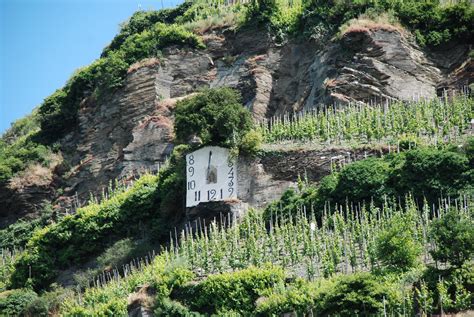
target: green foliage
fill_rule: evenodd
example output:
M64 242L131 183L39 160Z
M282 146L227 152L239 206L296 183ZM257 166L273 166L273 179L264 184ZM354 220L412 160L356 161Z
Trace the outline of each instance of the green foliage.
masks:
M291 188L284 192L283 196L278 200L273 202L267 206L264 212L264 216L267 221L273 220L277 217L282 217L288 219L304 206L308 207L308 211L317 211L318 215L321 210L312 208L316 205L320 206L319 205L319 199L317 193L317 189L312 186L305 186L300 193ZM326 182L327 184L332 179L328 177L322 180Z
M0 139L0 183L6 182L19 172L24 170L31 163L37 163L45 165L49 164L52 151L49 147L35 142L36 131L32 131L24 135L19 136L11 143L7 143Z
M316 307L316 311L323 316L334 315L348 316L357 315L365 316L379 314L383 313L385 301L388 310L395 306L397 299L397 295L389 284L376 279L374 276L368 273L356 273L349 275L341 275L327 282L322 284L321 288L317 290L315 297Z
M387 180L389 168L387 162L379 159L369 158L351 164L344 168L342 170L338 175L338 181L336 186L330 197L335 201L343 204L344 200L353 201L364 201L368 202L372 199L377 199L380 204L383 195L386 191L385 184Z
M332 277L332 278L311 283L298 279L294 282L290 284L283 290L273 289L270 294L258 305L257 310L258 315L265 316L272 316L279 315L283 313L294 312L298 314L309 314L310 311L322 316L329 316L333 315L344 316L360 315L365 316L374 315L383 313L384 309L388 312L397 310L400 305L400 296L396 289L399 285L390 283L382 280L369 273L354 273L356 274L340 275Z
M66 132L70 127L75 125L77 118L77 113L78 105L76 105L74 100L71 101L68 97L69 86L64 88L60 89L45 99L39 109L39 118L42 132L47 138L51 137L51 139Z
M268 220L271 214L281 213L286 215L295 214L297 210L304 207L308 210L314 211L319 218L322 211L328 203L334 208L337 204L344 207L348 203L373 202L375 206L381 206L385 199L402 198L412 194L416 202L421 205L425 198L430 205L439 204L439 197L457 197L464 192L469 190L472 171L465 153L452 151L451 149L420 148L398 154L390 155L384 158L370 158L355 162L344 167L339 171L325 177L321 180L319 187L312 185L307 186L298 193L290 189L278 200L266 207L265 214Z
M202 312L215 313L219 311L231 310L243 314L250 312L255 310L255 302L263 293L267 289L274 287L276 284L284 282L285 275L283 270L279 268L255 268L251 267L237 272L212 275L200 283L196 285L189 286L186 299L189 300L188 305L194 310Z
M242 139L239 146L241 152L245 154L254 154L260 149L263 139L261 135L261 134L254 130L251 130L243 135Z
M8 282L12 273L14 269L14 264L15 258L21 253L15 250L1 249L1 253L0 255L1 259L0 266L0 294L6 290L7 290Z
M182 304L176 301L171 300L167 298L162 299L154 310L154 314L157 316L182 317L181 316L193 317L204 316L201 313L193 312L188 308Z
M452 41L466 41L472 44L474 34L469 26L474 22L474 10L470 1L460 1L452 5L441 5L436 1L424 1L407 1L401 2L395 10L398 17L402 23L414 31L419 43L433 46L437 46Z
M311 283L299 278L284 286L286 287L275 287L270 290L269 294L265 294L264 299L257 302L256 315L259 316L279 316L285 313L292 312L296 312L298 315L305 314L314 307L314 295L317 289L316 283Z
M38 296L34 291L27 289L17 289L13 290L7 291L0 293L0 315L5 316L19 316L23 311L32 301L36 300Z
M468 184L468 179L467 175L470 169L466 155L448 150L438 150L434 148L426 148L409 151L400 157L400 161L393 160L389 178L387 182L387 186L392 188L395 193L399 195L404 195L410 191L421 202L424 196L431 203L436 203L438 197L456 197Z
M274 0L254 0L251 1L249 10L247 12L246 19L247 23L253 23L262 24L269 23L274 15L278 13L279 9L277 2Z
M170 301L169 297L173 290L182 286L194 278L194 274L181 264L176 261L167 262L164 256L157 256L148 266L144 266L143 270L135 270L124 279L116 280L101 288L87 288L79 301L77 297L71 296L66 299L61 307L60 316L120 316L127 315L127 298L130 293L137 291L137 288L148 288L156 293L155 304L156 311L178 314L185 311L181 305ZM147 295L146 299L149 304L153 304L153 298Z
M105 317L122 316L127 316L127 300L124 298L111 298L113 299L99 297L97 301L94 304L94 306L88 309L80 306L71 307L68 312L63 316L86 317L101 316Z
M392 150L412 149L415 145L424 144L437 144L443 139L451 139L455 136L462 135L470 125L470 120L474 115L474 98L459 97L447 102L436 99L429 101L402 103L394 103L388 106L383 105L369 106L350 105L342 107L326 107L317 111L302 112L295 114L288 114L264 120L257 128L267 143L277 143L283 141L315 142L325 145L332 143L351 145L363 143L376 143L391 144Z
M262 27L267 25L276 42L282 42L290 35L294 35L298 28L303 9L302 1L270 0L254 0L249 3L247 11L246 10L243 26L251 26Z
M101 255L97 257L97 263L101 269L108 269L116 267L120 267L124 264L129 263L132 259L140 257L146 254L150 250L152 249L151 245L142 240L136 241L130 238L126 238L116 242L111 246L106 249Z
M435 311L440 312L442 307L444 312L456 312L472 308L474 298L473 294L474 290L474 268L471 263L467 263L461 267L454 267L446 269L438 269L430 266L425 270L417 288L419 289L417 293L420 306L429 306L423 311ZM424 292L419 291L424 287ZM427 293L430 298L425 298ZM428 304L423 304L424 299Z
M230 5L223 0L214 1L204 0L197 0L190 2L189 8L180 16L176 19L176 23L185 25L187 27L192 28L201 24L207 25L216 23L218 25L224 25L227 18L231 16L237 20L237 21L234 20L230 23L238 23L232 26L237 26L241 25L238 21L243 20L243 16L247 10L247 5L242 3L236 2Z
M160 212L164 220L167 219L166 223L161 221L154 224L153 233L156 239L164 238L172 228L172 226L182 219L185 203L186 165L185 156L190 149L189 145L177 145L174 149L167 166L160 171L160 175L157 186Z
M237 91L229 88L217 88L215 89L207 89L196 95L178 102L176 106L175 115L175 132L177 141L181 143L187 143L191 137L196 136L200 138L205 145L218 145L228 147L238 147L243 137L252 127L252 121L250 112L241 105L241 98Z
M11 280L12 286L16 287L25 285L29 279L35 289L45 289L55 276L55 270L72 264L85 261L90 256L104 249L112 238L131 235L134 230L138 231L140 224L157 215L156 201L157 197L157 183L158 177L150 175L143 175L130 190L118 194L98 204L92 204L79 209L76 214L67 216L56 223L36 231L27 244L27 251L17 260Z
M22 315L28 316L47 317L53 315L58 314L60 306L64 300L68 297L72 296L73 292L70 290L58 287L53 290L49 292L45 292L30 302L23 308Z
M430 252L435 260L443 262L449 262L452 266L461 267L466 261L473 260L474 256L474 223L473 219L461 214L455 210L451 210L439 219L434 220L430 228L430 232L435 244L435 249Z
M25 247L27 242L32 236L35 230L42 228L49 224L52 215L51 211L45 205L42 211L40 217L32 220L28 220L22 219L12 224L4 229L0 230L0 249L8 249L21 248Z
M126 40L133 35L142 33L144 31L149 30L157 23L173 24L179 18L186 13L191 5L191 2L185 2L174 8L168 9L164 9L157 11L138 11L133 14L127 22L123 24L118 35L116 35L110 44L103 50L101 57L105 57L113 51L119 50Z
M376 248L377 256L382 265L390 270L399 271L407 271L419 264L419 257L422 251L422 245L416 238L417 231L415 217L408 213L401 215L396 215L388 221L385 230L381 231L376 238Z
M11 144L21 137L25 136L29 134L38 130L39 128L37 109L33 109L32 113L22 118L17 120L11 124L11 126L8 130L4 132L0 139L7 144Z
M468 159L470 168L473 169L474 167L474 137L469 137L466 142L464 146L464 150Z
M415 0L362 0L358 1L346 0L310 0L306 5L302 21L302 30L306 31L308 35L312 35L316 32L321 32L325 35L334 33L344 23L363 14L370 15L380 14L384 12L390 12L406 27L414 33L418 42L422 45L438 46L451 41L473 43L473 32L471 26L474 22L474 10L469 1L459 1L454 4L446 5L442 4L438 1L425 0L421 1Z

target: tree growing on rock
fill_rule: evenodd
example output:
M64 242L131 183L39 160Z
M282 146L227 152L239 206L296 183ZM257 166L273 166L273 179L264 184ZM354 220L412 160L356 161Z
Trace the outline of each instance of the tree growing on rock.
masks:
M207 89L192 97L179 101L176 106L175 117L175 129L176 141L179 143L187 143L196 137L201 139L203 145L215 145L233 148L246 147L241 143L249 139L258 146L258 142L253 142L255 138L247 136L253 125L250 112L241 104L241 97L238 92L230 88L217 88L215 89Z

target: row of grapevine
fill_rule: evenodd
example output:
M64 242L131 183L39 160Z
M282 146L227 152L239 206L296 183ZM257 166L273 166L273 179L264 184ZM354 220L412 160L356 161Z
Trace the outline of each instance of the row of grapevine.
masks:
M376 141L394 142L406 136L412 136L428 143L437 142L441 143L446 140L451 140L463 134L465 130L469 128L471 119L474 118L474 99L466 96L461 96L449 101L437 99L406 103L398 102L382 105L356 105L325 107L314 110L274 117L259 123L257 129L262 135L266 143L272 143L284 141L293 141L331 143L357 142L368 143Z
M0 255L1 259L0 264L0 292L4 291L6 288L6 282L8 279L13 270L13 267L15 260L23 251L22 249L3 249L3 247L0 251Z
M377 237L395 215L402 215L406 221L412 221L414 238L424 247L420 260L426 264L432 261L429 252L433 246L428 235L428 229L432 220L438 218L450 208L456 208L461 215L473 216L473 205L469 198L456 200L454 207L447 203L433 211L426 205L420 210L410 198L403 208L396 204L387 202L382 208L361 206L352 206L350 212L346 213L347 208L339 208L338 212L331 214L325 213L320 224L316 221L313 213L302 208L291 220L275 214L270 224L265 222L262 215L258 213L250 213L242 223L229 226L229 221L221 223L215 221L208 225L204 223L196 227L189 225L178 235L172 235L168 259L179 259L188 261L193 270L203 275L238 269L253 265L258 266L268 262L276 264L297 275L303 276L311 280L320 277L326 277L336 272L348 273L371 270L380 265L375 250Z
M272 215L270 222L265 221L261 213L254 211L249 212L239 224L228 216L222 215L209 224L202 220L188 225L180 233L176 230L171 232L169 247L158 254L151 253L145 258L132 261L121 274L117 269L100 275L85 291L78 288L76 294L66 301L65 309L91 304L91 297L106 296L112 302L112 298L119 298L125 306L126 301L124 297L138 286L154 280L163 266L169 269L175 266L189 268L196 274L198 281L211 274L239 270L251 266L264 267L269 263L283 267L288 274L311 280L317 280L322 277L329 277L338 272L346 274L364 271L378 271L382 263L376 250L377 239L382 232L390 227L391 220L400 217L412 228L412 238L423 247L418 262L446 269L446 264L435 263L428 252L436 248L429 234L431 222L442 217L449 210L455 209L460 216L474 221L473 202L471 197L466 196L455 200L447 200L438 208L418 207L410 197L405 204L386 202L381 209L372 205L366 206L348 204L334 213L325 212L321 220L316 222L313 212L303 208L296 213L293 218L285 218L277 214ZM433 293L429 290L426 282L420 280L419 285L413 285L409 282L400 281L400 295L396 310L383 311L391 315L410 316L414 314L414 300L425 316L434 311ZM471 296L458 280L456 295L456 309L463 309L470 306ZM437 285L441 305L453 305L446 293L447 284L441 279Z

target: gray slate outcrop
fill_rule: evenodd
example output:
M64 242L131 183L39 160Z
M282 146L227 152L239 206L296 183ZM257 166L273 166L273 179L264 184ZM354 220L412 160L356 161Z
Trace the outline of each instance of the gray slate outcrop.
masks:
M210 31L203 36L207 46L205 50L180 49L173 47L166 49L161 60L144 61L130 68L123 87L99 102L91 96L81 102L79 114L79 124L76 130L62 139L65 171L56 175L54 186L64 188L60 195L53 191L42 191L33 198L34 188L8 194L17 201L0 207L0 223L4 226L9 223L12 214L27 214L37 209L37 200L44 196L54 201L69 202L70 208L73 195L79 203L87 201L90 192L99 192L114 178L126 179L145 170L156 171L170 154L173 147L173 111L176 101L198 91L202 88L228 86L238 89L242 95L243 102L257 120L284 113L316 108L323 104L342 104L362 102L384 102L388 100L410 100L418 98L434 98L443 90L467 86L473 82L472 62L467 56L469 48L460 44L445 51L425 52L412 39L394 30L362 30L346 33L342 38L323 43L315 41L290 41L281 45L274 44L266 32L243 31L238 32L222 29ZM245 171L254 183L242 185L248 191L241 199L260 208L289 186L294 186L298 174L278 180L273 162L262 160Z

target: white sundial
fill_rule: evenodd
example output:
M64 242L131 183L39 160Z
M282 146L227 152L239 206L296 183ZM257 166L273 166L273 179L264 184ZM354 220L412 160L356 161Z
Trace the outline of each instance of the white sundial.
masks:
M186 155L186 173L187 177L186 200L186 207L190 207L195 206L202 202L216 201L220 201L237 197L237 173L235 160L230 158L229 150L225 148L214 146L207 146Z

